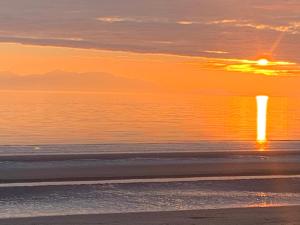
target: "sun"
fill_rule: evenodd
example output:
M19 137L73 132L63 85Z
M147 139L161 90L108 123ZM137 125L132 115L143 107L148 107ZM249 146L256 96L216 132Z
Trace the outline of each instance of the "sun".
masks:
M257 59L257 64L260 66L267 66L270 62L268 59L262 58L258 60Z

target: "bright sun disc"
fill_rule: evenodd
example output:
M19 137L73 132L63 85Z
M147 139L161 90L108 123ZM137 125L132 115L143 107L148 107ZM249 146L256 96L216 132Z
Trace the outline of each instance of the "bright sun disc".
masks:
M257 62L258 65L263 66L267 66L269 64L269 60L265 59L259 59Z

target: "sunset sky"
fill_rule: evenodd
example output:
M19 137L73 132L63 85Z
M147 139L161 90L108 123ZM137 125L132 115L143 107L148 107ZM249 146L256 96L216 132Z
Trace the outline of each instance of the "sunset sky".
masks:
M121 83L125 80L124 85L131 89L130 81L140 82L154 90L177 91L188 91L209 94L257 95L262 94L285 96L300 95L298 85L300 81L300 54L299 50L300 30L300 2L296 0L179 0L99 0L54 0L50 1L30 0L0 1L0 79L2 89L19 89L23 84L25 90L29 81L35 81L40 76L47 77L46 81L53 79L59 80L60 74L64 83L59 88L63 89L69 74L81 76L93 73L89 77L91 84L96 76L114 77L106 85L113 87L115 83ZM262 58L269 60L268 65L259 65L257 61ZM90 86L87 80L85 89L89 90Z

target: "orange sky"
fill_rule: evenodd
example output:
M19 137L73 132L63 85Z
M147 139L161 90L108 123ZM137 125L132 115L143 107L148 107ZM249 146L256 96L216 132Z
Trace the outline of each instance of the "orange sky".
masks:
M80 49L63 47L24 45L12 43L2 43L0 46L0 70L23 75L42 74L57 70L77 73L96 72L102 72L151 82L158 86L163 90L186 91L214 94L255 95L255 94L288 95L298 94L298 85L299 79L295 71L299 69L297 64L289 62L282 62L272 61L270 65L264 66L257 65L256 59L251 60L212 58L204 57L184 56L165 54L154 54L101 50Z

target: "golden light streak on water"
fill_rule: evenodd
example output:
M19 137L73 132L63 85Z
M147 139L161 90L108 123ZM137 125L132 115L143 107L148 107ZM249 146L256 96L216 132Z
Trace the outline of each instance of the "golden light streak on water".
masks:
M257 142L262 145L267 142L267 112L269 96L256 96L257 108Z

